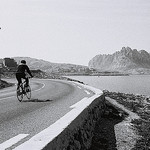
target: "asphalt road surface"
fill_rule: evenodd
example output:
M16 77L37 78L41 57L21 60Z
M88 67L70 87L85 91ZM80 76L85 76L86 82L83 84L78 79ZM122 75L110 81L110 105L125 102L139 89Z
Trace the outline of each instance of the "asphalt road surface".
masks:
M5 148L12 149L17 146L26 141L41 131L48 127L67 113L71 110L70 106L76 103L85 97L90 97L94 94L92 92L71 82L64 81L60 80L47 80L31 79L30 84L32 91L32 96L30 101L25 97L22 103L18 101L16 95L16 86L11 87L0 90L0 146L0 150L7 149ZM16 83L16 79L7 79L8 82L12 82Z

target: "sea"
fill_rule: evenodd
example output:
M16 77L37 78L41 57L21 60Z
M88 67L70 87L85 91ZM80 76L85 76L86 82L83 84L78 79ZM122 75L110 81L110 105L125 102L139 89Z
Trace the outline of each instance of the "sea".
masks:
M150 96L150 75L131 75L127 76L69 76L69 78L75 79L83 82L88 85L92 86L99 89L103 91L103 90L107 90L113 92L119 92L123 93L134 94L145 95Z

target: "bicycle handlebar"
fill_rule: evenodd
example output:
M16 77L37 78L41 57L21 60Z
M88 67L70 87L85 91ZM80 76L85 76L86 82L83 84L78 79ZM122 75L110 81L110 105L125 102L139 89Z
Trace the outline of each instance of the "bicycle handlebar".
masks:
M32 77L30 76L25 77L28 78L33 78L33 75Z

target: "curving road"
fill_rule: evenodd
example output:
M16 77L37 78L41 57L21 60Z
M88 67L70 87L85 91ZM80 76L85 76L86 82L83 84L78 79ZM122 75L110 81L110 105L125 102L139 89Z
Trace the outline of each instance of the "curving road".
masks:
M32 79L30 84L32 91L32 97L30 101L25 98L23 102L19 102L16 97L16 86L11 87L1 90L0 91L0 146L0 150L7 148L12 149L33 136L46 128L52 124L64 115L71 110L70 106L76 103L85 97L90 97L94 94L90 91L88 91L82 87L70 82L59 80L46 80ZM8 82L16 82L15 79L9 79Z

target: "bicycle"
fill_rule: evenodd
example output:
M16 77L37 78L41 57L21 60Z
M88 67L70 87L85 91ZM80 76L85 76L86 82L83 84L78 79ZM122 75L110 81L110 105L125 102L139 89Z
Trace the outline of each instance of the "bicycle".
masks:
M21 83L17 89L16 94L17 92L17 97L20 102L23 100L24 95L26 95L27 99L30 100L31 98L31 88L29 84L27 87L25 79L24 82Z

